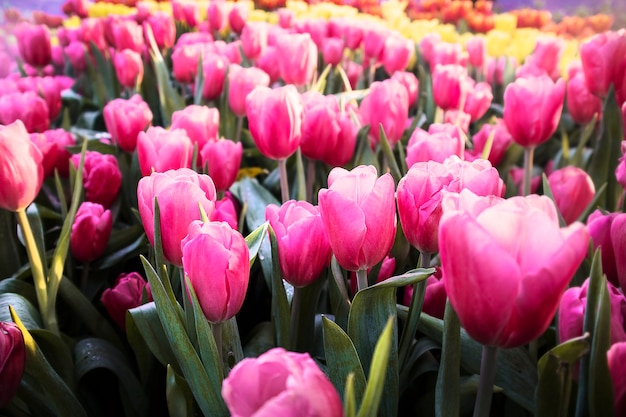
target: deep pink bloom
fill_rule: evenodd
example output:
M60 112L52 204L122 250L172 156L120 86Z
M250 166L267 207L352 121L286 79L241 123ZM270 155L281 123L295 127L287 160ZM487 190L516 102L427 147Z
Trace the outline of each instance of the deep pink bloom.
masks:
M277 10L278 18L278 23L281 28L287 29L292 27L295 19L295 13L293 10L285 8L281 8Z
M217 141L220 116L219 109L205 106L192 104L180 110L175 111L172 115L172 122L170 128L171 130L178 129L183 129L187 134L193 145L197 144L198 152L202 150L206 143Z
M0 322L0 410L8 405L16 394L20 386L26 364L26 359L27 355L24 340L21 331L15 323L11 322Z
M315 91L311 91L303 94L302 99L304 103L304 120L302 128L302 141L301 145L302 154L308 158L318 160L325 160L328 154L336 152L338 142L341 129L339 121L339 104L336 98L332 96L327 96Z
M468 89L463 109L464 112L470 115L472 122L478 121L487 111L491 105L493 98L492 88L487 82L480 82L475 84L472 88Z
M69 173L69 163L71 155L66 148L75 144L75 138L71 133L60 128L58 129L48 130L42 133L33 133L29 135L31 139L41 152L43 157L42 163L44 168L44 178L51 176L56 169L61 177L67 177Z
M131 309L139 306L143 304L144 295L145 293L145 302L153 301L149 283L137 272L131 272L129 273L123 273L118 276L112 288L105 289L101 297L101 301L109 315L118 326L125 331L126 327L126 312Z
M466 57L463 53L462 46L460 43L452 42L439 41L434 43L430 59L428 62L431 70L435 70L438 65L458 65L465 66Z
M198 4L194 1L176 0L171 1L172 8L172 12L174 20L185 23L189 28L195 28L200 21L200 9Z
M124 151L133 153L137 145L137 140L139 133L145 131L151 123L153 119L153 115L148 105L139 94L135 94L129 99L118 98L110 101L104 106L103 113L104 122L108 132L110 133L113 144L117 145Z
M224 28L228 18L227 2L223 0L210 0L207 11L207 20L209 24L209 27L212 32L219 32Z
M269 158L277 160L287 158L297 150L301 142L304 111L302 100L295 86L287 85L276 89L260 86L255 88L246 98L246 110L250 133L257 147L262 154Z
M241 163L243 152L242 143L233 141L228 139L221 139L219 140L207 142L200 151L200 158L202 167L207 167L208 174L213 180L217 191L226 191L235 182Z
M502 119L498 118L493 125L488 123L483 124L479 131L472 136L473 148L465 150L465 159L472 160L482 157L482 154L489 141L491 140L490 150L487 158L493 166L497 166L502 160L509 146L513 143L513 139Z
M384 52L386 39L392 35L390 30L378 24L374 24L365 28L364 27L362 44L364 55L364 62L367 62L369 66L377 65L381 62Z
M580 168L575 166L568 166L555 170L548 175L548 181L556 204L566 223L569 224L578 219L585 209L591 202L595 195L595 187L591 178L587 172Z
M70 248L75 259L81 262L90 262L100 257L106 249L112 230L112 216L111 211L104 208L101 204L84 201L79 207L74 220L70 237Z
M245 358L236 365L225 379L222 386L222 395L232 415L243 417L281 416L318 417L339 417L343 415L343 407L339 396L333 385L308 353L296 353L280 348L273 348L255 358Z
M149 37L147 33L148 27L150 28L156 44L159 49L170 48L174 45L176 34L176 29L174 20L171 14L161 11L155 11L144 23L144 33L145 43L150 46Z
M597 115L597 120L601 119L602 111L602 100L597 96L592 94L588 88L584 74L578 73L567 81L567 109L574 122L583 125L590 123L594 115Z
M419 81L417 77L411 72L405 71L395 71L391 77L391 78L396 80L403 84L407 91L408 95L409 103L409 107L416 105L418 100L419 86Z
M138 208L146 235L150 243L154 246L154 197L158 199L160 211L160 223L164 256L171 263L178 266L182 266L182 257L181 242L188 232L188 226L192 221L201 219L201 213L199 208L200 204L210 219L215 206L216 192L213 182L209 176L200 174L186 168L181 168L176 170L170 170L163 173L156 172L139 180L137 191L138 203Z
M51 60L51 45L50 32L47 26L43 25L36 25L28 23L20 23L15 29L15 33L19 54L22 60L26 63L35 67L43 67L49 64Z
M557 128L561 115L565 90L565 83L561 78L555 83L546 75L538 77L519 78L507 86L504 95L504 111L503 118L509 131L517 143L524 147L533 147L543 143L549 139Z
M394 194L394 181L389 173L379 177L375 167L371 166L358 166L350 171L337 167L330 172L328 179L329 188L319 190L318 198L321 217L333 252L339 264L344 268L351 271L370 268L383 260L392 247L396 232L397 221Z
M231 64L229 68L228 79L229 86L228 97L229 106L235 115L242 117L246 115L246 97L258 86L263 86L268 87L270 79L267 73L260 69L255 67L244 68L236 64Z
M262 54L268 43L268 25L264 22L251 22L245 25L241 33L241 44L243 53L249 60L254 61Z
M202 66L203 70L204 82L202 94L203 99L208 100L215 100L219 98L223 90L229 63L229 61L224 57L216 53L207 52L206 54L203 54L203 61ZM222 0L214 0L218 2Z
M344 47L345 49L344 41L340 38L330 37L325 39L324 43L322 46L322 53L325 64L338 65L341 61L343 57Z
M223 222L208 222L194 221L189 225L188 233L181 242L181 246L183 255L182 262L185 274L189 279L197 296L200 306L207 320L214 323L226 321L237 314L242 307L248 285L250 271L249 250L244 237L227 223Z
M626 35L620 31L606 31L608 32L598 33L585 42L580 45L580 55L583 69L589 90L591 93L603 98L607 95L611 84L618 85L620 81L618 77L623 76L624 62L624 57L626 54Z
M380 141L380 125L382 125L386 136L391 147L394 147L403 135L405 122L408 117L409 105L409 99L407 90L402 83L394 79L385 79L387 80L372 83L369 93L361 100L359 111L364 123L370 126L369 135L373 149Z
M444 280L441 268L437 267L435 273L429 277L426 282L426 288L422 310L425 313L442 320L444 319L445 308L447 297ZM403 301L403 305L410 306L413 290L413 286L408 286L404 288Z
M211 217L210 220L214 222L227 222L234 230L238 230L238 225L240 210L240 204L230 192L226 191L223 198L215 202L215 208Z
M81 20L80 30L79 28L80 39L84 44L89 46L93 43L96 48L101 51L105 51L108 46L105 36L104 20L97 18L87 18Z
M613 240L612 232L618 234L620 231L619 222L614 231L612 228L613 221L618 217L626 216L626 214L620 213L609 213L605 214L597 208L589 216L587 220L587 226L592 239L594 249L601 247L602 270L609 281L616 286L621 286L620 282L626 282L626 277L620 281L616 261L616 254L613 245ZM616 235L615 242L620 244L623 239ZM626 246L622 245L617 250L624 250Z
M626 381L624 377L626 371L624 368L624 364L626 364L626 342L621 342L612 345L607 352L607 362L613 385L614 411L616 416L625 415L626 413Z
M121 173L116 157L110 154L105 154L95 151L87 151L85 157L83 175L83 185L85 192L85 200L100 204L107 208L111 207L116 198L121 187ZM81 154L74 154L71 158L74 167L78 168L80 161Z
M159 126L152 126L145 132L140 132L137 139L137 153L141 172L143 176L147 176L154 172L164 172L168 170L182 168L190 168L193 155L193 144L189 138L185 130L181 129L167 130Z
M237 34L241 34L244 26L245 26L250 11L246 3L241 2L239 3L234 3L228 14L228 20L229 26L231 31Z
M466 68L456 64L454 65L440 65L436 66L432 74L433 96L434 101L437 106L444 110L455 110L461 108L465 102L468 94L472 87L472 80L467 74Z
M442 162L451 155L456 155L463 159L464 155L464 142L456 126L449 124L432 124L429 128L428 132L420 128L415 129L410 138L407 147L406 163L409 168L414 164L418 162L425 162L430 160L438 162ZM446 126L445 130L442 126Z
M49 111L47 103L39 94L32 91L14 92L0 96L0 124L8 125L19 119L27 130L29 132L42 132L49 129L50 124Z
M88 52L86 45L81 41L72 41L68 46L64 47L64 53L75 72L78 74L84 73L87 70L88 66L87 56ZM91 62L93 63L93 59Z
M280 71L281 77L286 83L298 86L303 86L311 82L317 69L318 48L312 38L307 32L300 34L287 34L277 39L276 45L281 52L278 57L278 64Z
M324 268L330 265L331 248L326 235L318 207L304 201L290 200L279 206L272 204L266 207L265 215L276 235L280 265L283 279L297 287L303 287L309 285L319 278Z
M62 105L61 93L65 88L62 82L58 77L46 76L28 76L17 79L17 85L20 91L24 92L31 91L44 99L48 107L50 121L53 121L59 115Z
M257 67L264 71L268 74L270 81L270 85L278 82L281 76L279 66L275 64L279 59L281 52L276 46L272 45L268 45L268 46L257 60L255 63L256 67Z
M114 65L117 77L122 86L131 89L138 85L140 85L143 79L144 69L142 58L140 54L129 49L125 49L116 53L114 57Z
M174 77L177 81L183 84L190 84L194 83L197 75L199 61L209 49L205 45L199 44L183 44L175 46L172 55L172 69Z
M471 337L481 344L506 348L527 344L541 336L551 323L563 293L587 253L589 236L584 225L577 223L560 229L556 208L548 197L542 196L513 197L505 200L495 197L479 197L464 189L460 194L451 193L444 197L443 206L444 213L440 221L439 242L441 265L445 272L445 286L450 301L458 315L462 325Z
M487 59L487 50L486 41L484 36L478 36L474 35L465 42L465 46L468 53L468 60L471 65L476 68L482 73L486 67Z
M125 49L129 49L141 54L145 45L142 26L133 20L123 19L119 19L113 23L113 34L115 41L115 46L118 51L121 51Z
M381 59L384 68L387 73L391 75L398 71L404 71L407 67L414 54L415 47L413 41L404 37L399 34L393 34L387 37Z
M0 184L0 208L12 211L18 211L23 210L33 202L42 186L44 175L41 152L31 140L22 122L18 120L6 126L0 125Z
M526 58L526 62L536 66L544 70L546 74L555 80L559 77L560 73L558 65L565 48L565 41L561 38L553 36L542 36L537 39L534 50L530 56Z

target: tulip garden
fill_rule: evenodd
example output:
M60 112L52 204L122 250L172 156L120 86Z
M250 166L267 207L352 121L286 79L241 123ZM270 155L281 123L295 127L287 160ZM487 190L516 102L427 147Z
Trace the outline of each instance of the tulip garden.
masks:
M626 136L626 30L621 12L557 16L540 9L497 10L497 2L462 0L310 2L287 0L66 1L56 14L5 7L0 52L0 417L208 416L359 416L626 416Z

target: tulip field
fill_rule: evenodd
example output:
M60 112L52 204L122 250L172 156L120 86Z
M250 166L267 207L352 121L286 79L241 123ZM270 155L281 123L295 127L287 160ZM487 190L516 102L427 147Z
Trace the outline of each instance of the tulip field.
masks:
M512 1L379 0L239 0L68 0L37 9L38 2L5 3L0 31L0 417L333 417L464 416L539 417L626 416L626 14L611 0L572 10L563 0L543 9Z

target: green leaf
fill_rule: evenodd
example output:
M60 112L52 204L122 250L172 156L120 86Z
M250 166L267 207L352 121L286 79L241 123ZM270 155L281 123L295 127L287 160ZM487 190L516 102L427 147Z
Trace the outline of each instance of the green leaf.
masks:
M70 350L67 345L60 336L48 330L42 329L30 329L31 335L50 364L64 381L71 390L75 391L75 380L73 371L74 367L74 361Z
M36 293L34 288L32 284L15 278L9 278L0 280L0 294L10 293L14 293L19 295L23 297L27 300L32 304L33 308L37 301L36 297ZM3 314L0 311L0 321L2 321L1 315ZM6 313L8 319L8 309ZM39 317L39 312L37 312L37 317ZM18 311L18 314L22 315Z
M270 204L280 205L280 202L265 188L254 178L244 177L233 185L230 190L246 207L246 224L250 230L254 230L258 228L266 222L265 213L266 207Z
M403 175L398 165L394 154L383 127L382 124L379 124L379 129L380 145L392 175L396 184L399 182Z
M15 234L15 217L13 213L6 210L0 209L0 243L0 259L3 259L0 263L0 284L3 279L11 276L18 270L21 264L21 256L22 250Z
M324 349L328 371L329 378L333 383L339 394L345 403L349 399L348 394L352 396L351 400L360 404L364 395L367 382L365 376L358 354L354 345L349 337L336 323L322 315L323 329ZM351 393L347 393L347 379L351 377Z
M461 363L461 341L460 332L461 326L457 315L448 299L446 303L444 317L444 329L440 367L437 379L436 390L436 406L435 411L437 417L458 416L460 412L460 375L459 371Z
M10 306L22 320L26 328L31 329L38 329L42 327L41 317L37 308L29 301L21 295L14 293L0 293L0 321L5 322L12 321L9 309Z
M354 394L354 374L349 374L346 379L345 387L344 404L344 417L356 417L356 402Z
M276 337L276 345L287 349L289 345L290 310L289 303L281 275L276 237L272 228L268 226L271 247L272 269L271 284L272 300L271 311L272 321L274 325Z
M329 282L329 296L331 304L331 310L335 317L335 322L343 329L347 329L348 319L351 306L350 298L342 270L334 255L331 258L331 270L332 278Z
M375 417L379 415L378 411L381 404L381 399L389 385L387 368L393 363L388 358L393 355L393 347L395 340L394 335L395 331L394 314L388 319L386 324L376 343L368 376L368 381L363 400L359 408L358 417ZM388 410L382 409L382 416Z
M182 417L193 416L195 413L195 409L193 395L185 379L176 373L170 365L167 366L166 385L166 396L169 416L174 417Z
M244 358L243 350L240 338L240 334L237 323L237 317L232 317L232 318L222 323L222 350L224 353L224 362L227 367L224 371L225 376L229 373L232 368Z
M583 160L587 142L591 138L592 134L596 129L597 119L597 114L594 114L592 120L582 129L580 138L579 140L574 154L570 160L570 164L584 169Z
M48 274L48 265L43 257L46 252L45 238L45 234L41 219L38 208L36 204L30 204L26 210L27 217L37 246L37 248L42 257L42 265L45 276L49 275Z
M94 43L90 41L90 46L91 54L95 59L98 76L102 79L105 93L105 101L103 105L107 102L119 96L119 85L117 79L115 70L112 65L110 60L105 58L102 53Z
M258 254L264 239L267 235L267 231L269 223L265 222L255 229L249 234L245 238L249 250L250 262L250 266L251 268Z

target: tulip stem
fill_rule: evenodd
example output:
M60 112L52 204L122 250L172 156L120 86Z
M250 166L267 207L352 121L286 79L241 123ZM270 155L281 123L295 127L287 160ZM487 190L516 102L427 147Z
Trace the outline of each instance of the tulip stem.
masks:
M291 303L290 331L290 341L291 351L298 352L297 346L298 340L298 322L299 324L302 296L302 288L294 287L294 291Z
M524 196L531 194L531 187L533 164L534 146L529 146L524 149L524 169L523 192Z
M316 161L310 158L307 165L306 184L306 197L307 201L313 203L313 186L315 179L315 175Z
M243 127L243 116L238 116L237 119L236 129L235 133L234 142L236 143L240 141Z
M498 348L494 346L483 345L481 362L480 377L473 417L485 417L489 416L497 367L496 367Z
M283 204L289 200L289 196L288 179L287 175L286 158L277 160L278 164L280 181L281 195Z
M413 284L413 291L406 321L404 323L399 348L399 363L403 364L406 359L412 343L413 337L417 329L418 322L422 311L426 287L426 279L417 283ZM420 252L420 257L419 266L422 268L429 268L430 266L431 254L427 252Z
M359 291L368 287L368 278L367 269L360 269L356 271L357 281L357 285L358 291Z
M218 355L219 374L222 379L224 376L223 354L222 353L222 323L218 322L219 323L212 323L211 327L216 346Z

